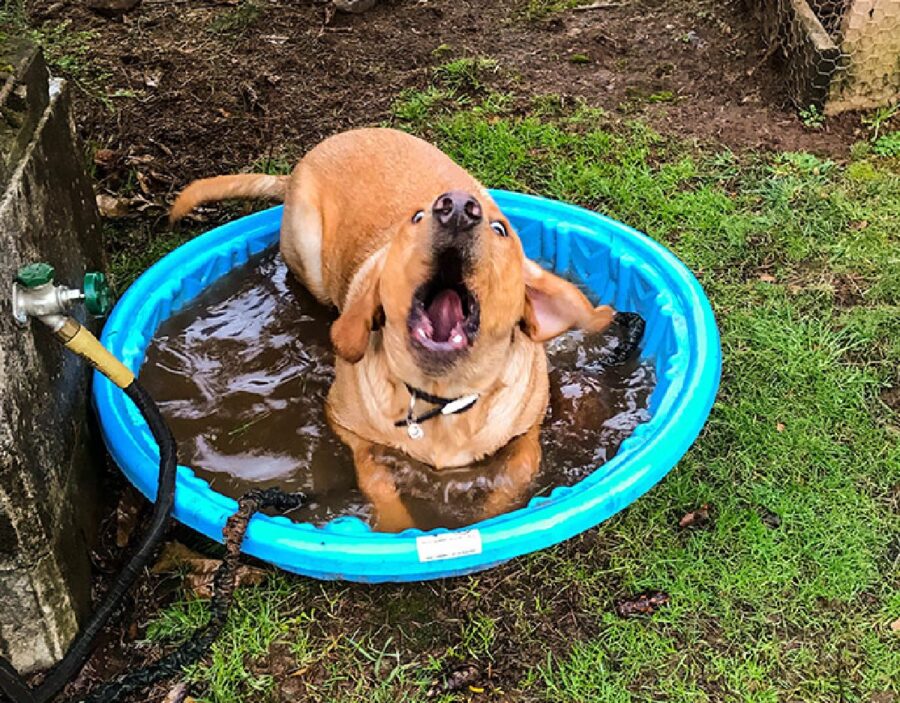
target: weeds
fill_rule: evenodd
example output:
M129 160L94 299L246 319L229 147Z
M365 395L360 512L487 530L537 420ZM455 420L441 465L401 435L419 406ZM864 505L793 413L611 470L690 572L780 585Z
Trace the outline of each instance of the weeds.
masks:
M262 14L262 7L252 0L242 0L236 7L218 15L208 24L208 31L213 34L224 35L237 35L245 32L259 20Z
M870 141L875 142L878 140L881 129L895 117L900 111L900 103L896 104L880 107L875 110L870 114L861 118L862 123L871 133Z
M484 82L486 77L491 74L496 74L499 69L499 64L496 60L486 57L463 57L442 64L435 68L433 74L435 81L451 91L466 91L477 92L483 90L485 86Z
M807 107L799 109L799 115L802 123L807 129L814 130L818 130L824 127L825 121L824 115L817 106L812 104Z

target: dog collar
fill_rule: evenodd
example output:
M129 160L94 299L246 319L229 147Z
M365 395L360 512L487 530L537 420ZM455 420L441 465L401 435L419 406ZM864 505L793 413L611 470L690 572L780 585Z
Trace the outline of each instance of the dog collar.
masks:
M420 424L439 415L460 414L472 408L479 398L478 394L470 394L451 399L445 398L427 393L408 384L405 384L410 396L410 401L406 418L395 422L396 427L406 427L410 439L421 439L425 434ZM417 398L435 406L436 407L418 416L414 415L414 408Z

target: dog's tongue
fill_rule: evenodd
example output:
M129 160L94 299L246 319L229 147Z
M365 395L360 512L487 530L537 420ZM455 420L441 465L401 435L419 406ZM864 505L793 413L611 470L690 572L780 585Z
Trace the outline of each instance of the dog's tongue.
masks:
M445 289L436 295L434 299L428 307L427 313L433 327L433 340L439 342L446 342L449 338L454 327L464 320L461 300L457 292L451 289Z

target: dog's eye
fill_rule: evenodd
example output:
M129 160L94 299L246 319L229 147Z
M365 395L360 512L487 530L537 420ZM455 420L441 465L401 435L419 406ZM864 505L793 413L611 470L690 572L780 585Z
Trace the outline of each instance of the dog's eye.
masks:
M491 228L499 235L503 237L507 237L508 233L506 228L504 224L500 221L495 221L491 223Z
M412 219L412 223L416 224L422 220L424 216L424 210L420 210L413 215Z

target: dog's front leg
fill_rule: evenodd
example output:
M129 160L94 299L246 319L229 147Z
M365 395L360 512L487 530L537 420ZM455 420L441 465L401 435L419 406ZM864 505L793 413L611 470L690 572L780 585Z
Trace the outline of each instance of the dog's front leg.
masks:
M507 511L515 507L521 502L539 469L541 456L541 448L539 439L540 423L536 423L528 432L515 438L501 450L499 458L502 462L497 474L493 490L489 493L482 510L482 519L486 519Z
M414 521L401 499L390 465L379 460L374 450L374 444L358 438L350 442L353 452L358 486L373 505L375 516L374 529L384 532L398 532L414 526Z

